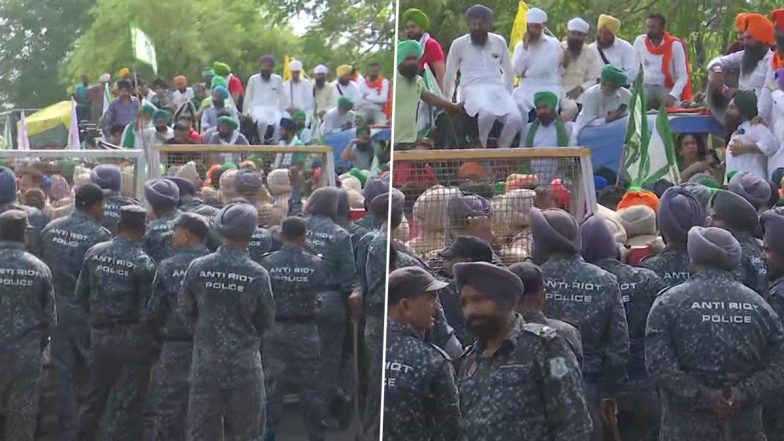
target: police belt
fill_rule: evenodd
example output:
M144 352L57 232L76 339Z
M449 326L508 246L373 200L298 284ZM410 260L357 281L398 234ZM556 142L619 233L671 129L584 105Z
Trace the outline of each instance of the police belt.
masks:
M275 321L281 323L310 323L315 322L315 315L302 315L300 316L276 316Z
M385 306L382 302L378 304L369 304L365 305L365 311L367 315L377 317L383 317L385 313Z
M125 320L120 320L108 322L91 323L91 327L95 329L105 329L117 327L122 326L127 326L137 324L140 322L136 319L127 319Z

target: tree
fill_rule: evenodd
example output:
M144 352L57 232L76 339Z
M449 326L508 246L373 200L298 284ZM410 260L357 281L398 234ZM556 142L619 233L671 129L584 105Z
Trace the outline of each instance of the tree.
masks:
M68 96L66 89L58 81L59 66L73 39L81 34L92 21L86 12L96 0L7 0L0 4L0 33L4 37L0 49L0 94L7 105L32 108L43 107Z

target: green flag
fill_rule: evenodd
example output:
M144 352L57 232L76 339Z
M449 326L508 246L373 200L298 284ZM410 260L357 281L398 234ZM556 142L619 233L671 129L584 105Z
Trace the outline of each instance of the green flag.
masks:
M631 181L629 185L637 185L637 177L641 175L643 166L643 148L648 145L649 135L646 108L647 107L642 86L643 79L641 71L634 82L629 109L629 120L625 139L623 168L626 172L627 178Z
M422 101L420 101L417 111L417 139L421 139L426 137L435 125L435 121L439 113L439 110L426 104ZM435 77L430 69L429 65L425 64L424 73L422 76L425 88L429 93L436 95L441 96L441 92Z
M151 66L155 74L157 75L157 60L154 46L148 36L144 32L134 25L131 25L131 34L133 53L136 59Z
M645 154L646 158L646 174L640 177L640 186L651 185L664 177L674 183L679 183L680 178L676 160L675 149L669 123L669 118L666 110L666 106L663 102L657 114L656 122L651 135L649 141Z

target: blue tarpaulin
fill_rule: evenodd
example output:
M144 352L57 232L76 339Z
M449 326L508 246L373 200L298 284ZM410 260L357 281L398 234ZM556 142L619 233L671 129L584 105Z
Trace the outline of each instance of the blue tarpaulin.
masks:
M610 168L617 172L622 154L628 121L628 117L610 124L598 127L587 127L580 132L578 139L578 145L591 149L592 155L592 163L594 168L605 166ZM723 135L724 129L722 125L711 116L695 115L672 115L670 119L671 132L675 135L682 133L709 134ZM655 127L656 114L649 114L648 117L651 130Z
M352 129L340 132L328 134L323 136L323 139L325 143L333 148L333 153L335 160L336 167L347 167L351 164L341 160L340 156L343 151L354 138L356 138L356 129ZM391 130L388 128L380 128L382 129L371 128L371 135L374 140L381 142L388 142L391 138Z

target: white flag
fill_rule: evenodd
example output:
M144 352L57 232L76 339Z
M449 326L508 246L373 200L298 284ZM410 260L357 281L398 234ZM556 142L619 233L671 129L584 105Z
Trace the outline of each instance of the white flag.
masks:
M157 74L157 61L155 49L151 41L147 35L137 27L131 24L131 30L132 46L135 58L140 61L145 63L151 66L155 74Z
M18 150L30 151L30 146L28 132L27 128L25 114L22 110L21 119L18 124L17 131L17 140Z
M103 116L107 112L111 102L111 94L110 90L109 85L107 82L104 87L103 96L103 110L102 114Z
M76 150L81 149L81 144L79 134L79 129L78 118L76 110L76 102L72 100L72 108L70 121L68 133L68 140L67 144L66 149L71 150Z

